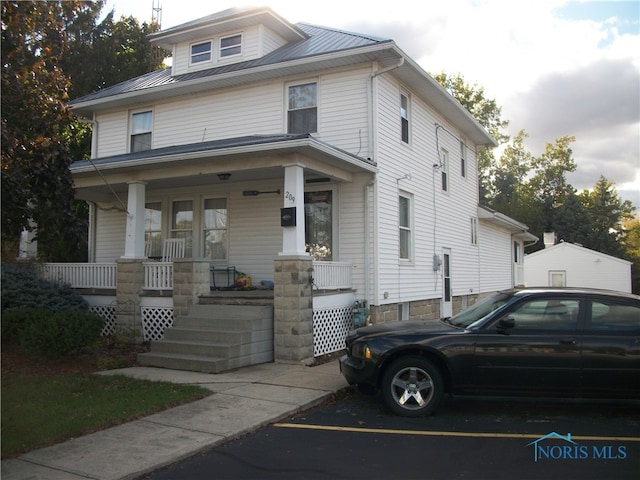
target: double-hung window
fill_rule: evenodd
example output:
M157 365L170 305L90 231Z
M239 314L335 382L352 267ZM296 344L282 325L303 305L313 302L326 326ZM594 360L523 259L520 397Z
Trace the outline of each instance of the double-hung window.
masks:
M401 140L405 143L409 144L409 100L407 95L401 94L400 97L400 110L401 132Z
M172 204L172 213L171 238L185 238L185 257L189 257L192 256L193 237L193 220L194 216L192 200L184 200L180 201L174 201Z
M203 250L205 258L215 261L226 262L227 258L228 234L227 235L228 223L228 217L227 202L226 198L210 198L204 200L203 219L203 239L204 245Z
M470 235L471 245L478 245L478 228L477 217L471 217L470 222Z
M461 162L460 166L461 168L461 175L463 178L466 177L466 172L467 168L466 161L466 147L464 143L465 142L460 141L460 154Z
M160 257L162 254L162 206L161 202L145 203L145 255L149 257Z
M220 58L223 58L231 56L240 55L242 52L242 35L240 34L230 36L221 38L220 41Z
M413 222L412 203L412 199L407 195L399 195L399 258L402 260L411 260L412 258L413 240L412 242L413 233L412 226Z
M142 151L150 150L152 145L152 128L153 120L152 111L140 112L132 113L131 118L130 149L130 153Z
M291 134L310 133L317 132L317 82L288 86L288 106L287 131Z
M442 149L440 155L441 178L442 184L442 191L447 192L449 191L449 154L446 150Z
M200 43L191 45L191 64L195 64L205 62L210 62L212 58L212 42L210 41Z

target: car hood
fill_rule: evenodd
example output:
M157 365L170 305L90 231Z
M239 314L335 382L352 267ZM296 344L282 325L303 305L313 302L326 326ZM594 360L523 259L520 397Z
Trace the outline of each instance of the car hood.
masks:
M403 334L420 333L420 334L436 332L448 332L459 329L444 323L439 320L421 320L417 321L398 321L363 327L357 329L357 337L370 337L393 334Z

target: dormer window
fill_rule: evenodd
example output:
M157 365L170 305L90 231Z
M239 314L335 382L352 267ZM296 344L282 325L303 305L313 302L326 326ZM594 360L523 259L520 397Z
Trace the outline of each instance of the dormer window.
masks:
M242 34L236 34L236 35L220 38L220 58L223 58L236 55L240 55L242 52Z
M191 64L194 64L203 62L207 62L211 61L212 55L212 42L210 41L191 45Z

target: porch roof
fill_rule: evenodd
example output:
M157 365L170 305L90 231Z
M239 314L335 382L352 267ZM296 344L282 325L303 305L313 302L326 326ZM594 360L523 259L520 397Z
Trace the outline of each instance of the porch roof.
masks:
M480 221L483 221L507 230L511 233L514 238L524 241L536 242L539 240L538 237L530 233L527 225L516 220L508 216L490 208L482 205L478 205L478 217Z
M235 181L282 176L285 165L298 163L304 166L307 178L319 178L326 177L339 181L351 181L353 173L377 173L377 165L370 160L359 157L315 138L310 134L289 135L256 135L179 145L131 153L74 162L70 167L77 189L105 186L105 178L112 185L122 184L123 188L127 182L135 180L154 182L157 187L180 178L201 181L206 177L214 178L221 173L232 173Z

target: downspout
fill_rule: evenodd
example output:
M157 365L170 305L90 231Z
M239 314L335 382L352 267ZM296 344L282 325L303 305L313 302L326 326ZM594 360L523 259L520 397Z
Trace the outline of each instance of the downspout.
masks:
M375 188L376 177L366 184L364 190L365 202L365 298L369 306L377 303L377 293L379 290L379 285L377 253L373 255L374 266L373 294L376 302L372 302L371 296L372 294L370 286L370 273L372 266L372 259L370 235L368 233L371 226L369 220L370 210L372 207L373 226L373 230L375 237L374 248L377 252L378 248L377 207L377 195L373 194L373 206L370 205L369 198L370 191ZM377 158L377 145L375 132L377 131L377 125L375 111L375 98L374 79L378 76L403 66L406 61L403 56L397 64L372 72L369 77L368 87L369 93L368 97L369 119L368 137L369 153L369 160Z

